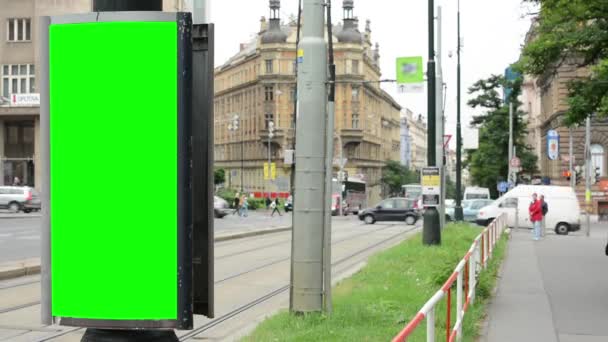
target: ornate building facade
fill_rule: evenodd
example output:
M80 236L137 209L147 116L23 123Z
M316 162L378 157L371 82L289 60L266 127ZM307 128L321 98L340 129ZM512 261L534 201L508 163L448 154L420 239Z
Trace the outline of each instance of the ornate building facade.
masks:
M539 168L541 172L541 176L550 178L553 184L562 185L570 184L561 174L569 169L569 145L572 138L574 166L584 167L585 161L585 129L584 125L570 129L562 122L568 109L568 85L570 81L589 75L589 69L578 67L575 59L568 59L555 70L548 71L540 77L525 76L522 88L522 110L528 113L528 144L533 147L535 152L539 159ZM591 122L591 140L592 178L595 179L595 168L599 169L599 178L605 181L593 185L592 190L593 213L608 218L608 189L605 184L608 179L608 119L593 118ZM559 136L558 155L557 159L549 159L547 137L550 130L556 131ZM584 175L576 189L580 204L584 204ZM534 22L526 38L526 44L535 38L535 28L538 23Z
M279 16L280 0L270 0L270 19L261 18L260 30L253 40L240 46L240 51L215 71L215 166L226 170L227 186L260 195L266 192L286 194L290 191L291 166L284 162L286 151L293 148L296 86L295 72L297 23L293 20L287 24L283 24ZM335 157L339 156L339 149L347 160L345 168L350 178L359 178L367 182L368 202L374 202L380 199L380 177L386 160L400 160L400 105L380 87L379 48L378 44L372 46L370 22L366 23L364 32L359 31L358 19L353 15L354 5L353 0L344 0L344 23L335 26L333 35L334 53L337 75L335 113ZM276 165L276 179L270 181L264 180L264 164L270 158ZM268 128L271 121L274 126L274 135L269 139ZM239 120L236 129L234 123L236 116ZM325 139L320 132L319 139Z

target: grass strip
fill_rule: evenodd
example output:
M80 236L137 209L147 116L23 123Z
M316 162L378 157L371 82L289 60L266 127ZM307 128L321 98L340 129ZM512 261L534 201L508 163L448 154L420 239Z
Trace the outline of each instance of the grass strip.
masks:
M422 245L420 234L370 258L367 266L358 273L336 285L333 290L334 312L330 316L318 313L296 316L284 311L262 322L251 335L242 340L247 341L390 341L418 311L425 302L442 286L481 230L479 227L467 224L451 224L442 233L442 245L438 247L427 247ZM482 273L478 285L476 302L467 312L463 329L464 341L474 341L479 334L480 322L485 316L486 305L494 287L499 266L504 254L507 239L501 238L487 269ZM445 315L446 299L443 299L436 308L436 341L445 341ZM408 341L425 341L426 322L423 322ZM455 321L456 292L454 287L452 295L452 328Z

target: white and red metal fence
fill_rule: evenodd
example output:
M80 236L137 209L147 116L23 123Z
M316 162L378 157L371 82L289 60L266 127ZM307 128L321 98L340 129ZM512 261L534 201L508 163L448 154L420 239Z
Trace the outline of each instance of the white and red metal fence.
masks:
M406 341L425 318L427 322L427 342L435 342L435 329L436 305L446 296L446 342L461 341L463 320L469 306L474 302L478 277L481 271L487 267L488 261L493 255L494 248L507 224L507 216L503 214L490 223L476 238L463 259L459 262L454 271L444 284L423 306L416 315L392 341L397 342ZM451 323L452 288L456 281L456 321L452 327Z

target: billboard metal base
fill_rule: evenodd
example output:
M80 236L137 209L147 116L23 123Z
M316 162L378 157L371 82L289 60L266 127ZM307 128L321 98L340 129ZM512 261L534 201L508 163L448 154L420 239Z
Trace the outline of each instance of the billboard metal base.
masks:
M94 329L88 328L85 333L80 342L178 342L179 340L173 330L114 330Z

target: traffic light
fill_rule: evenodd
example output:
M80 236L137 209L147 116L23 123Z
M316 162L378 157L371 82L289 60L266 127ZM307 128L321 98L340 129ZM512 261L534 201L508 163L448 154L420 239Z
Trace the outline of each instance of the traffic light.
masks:
M571 179L572 174L570 170L565 170L562 172L562 176L568 180L569 182Z
M601 175L600 170L600 169L601 168L597 167L595 169L595 182L596 184L599 183Z

